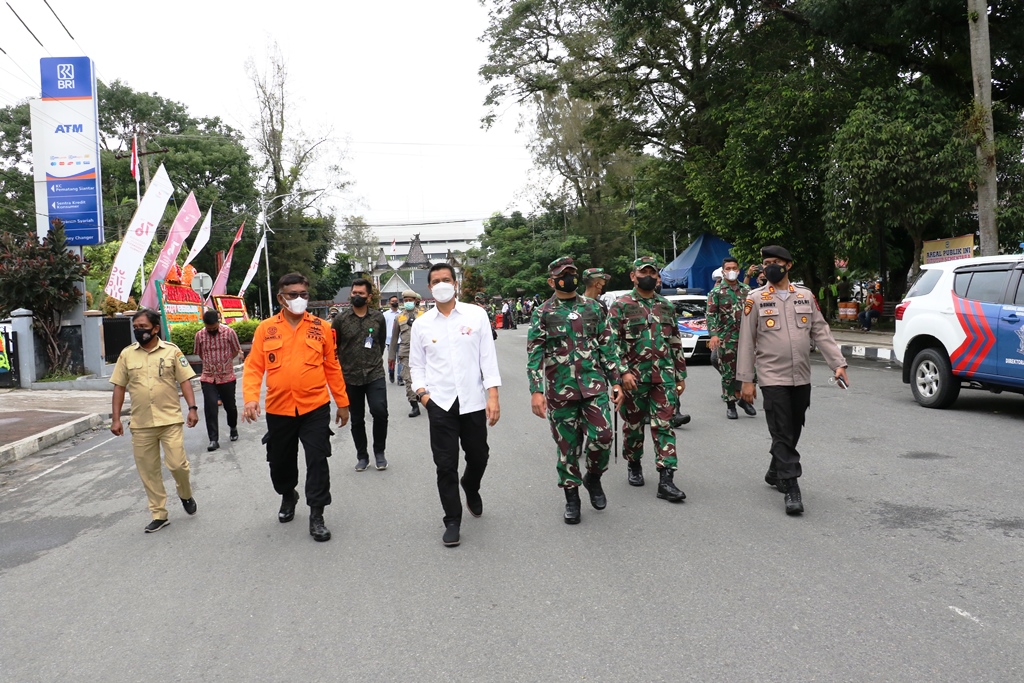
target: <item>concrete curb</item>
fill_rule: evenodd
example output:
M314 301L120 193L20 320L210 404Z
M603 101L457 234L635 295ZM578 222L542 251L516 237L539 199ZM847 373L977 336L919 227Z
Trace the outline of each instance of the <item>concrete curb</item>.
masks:
M30 388L32 390L67 390L90 391L100 391L113 392L113 385L109 382L109 378L82 377L74 380L53 382L32 382Z
M860 358L869 360L886 361L895 361L896 359L893 350L888 348L872 347L849 345L840 345L841 353L848 358Z
M1 467L33 454L45 448L52 446L79 434L102 425L109 418L109 414L98 414L94 413L57 426L42 432L5 446L0 447L0 467Z

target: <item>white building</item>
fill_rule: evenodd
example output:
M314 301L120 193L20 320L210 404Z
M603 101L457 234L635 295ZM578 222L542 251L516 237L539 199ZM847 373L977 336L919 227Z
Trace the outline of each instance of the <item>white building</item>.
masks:
M470 249L479 246L483 228L482 220L467 221L469 222L408 224L397 226L385 226L375 225L373 229L379 240L378 245L383 251L390 266L395 269L399 268L407 259L415 234L419 234L421 247L426 258L433 263L444 261L449 253L461 255Z

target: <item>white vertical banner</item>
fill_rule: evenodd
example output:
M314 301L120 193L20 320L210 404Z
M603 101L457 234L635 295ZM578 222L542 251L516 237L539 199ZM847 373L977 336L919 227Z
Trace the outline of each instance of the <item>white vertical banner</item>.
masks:
M122 302L127 302L133 281L143 264L144 257L155 235L157 227L173 191L173 186L163 165L161 165L151 182L130 224L113 265L105 290L107 294Z
M238 296L243 296L247 287L248 287L258 270L261 251L266 249L266 231L263 236L255 251L240 290Z
M212 204L195 239L183 266L186 266L199 254L209 241L211 231L212 209Z

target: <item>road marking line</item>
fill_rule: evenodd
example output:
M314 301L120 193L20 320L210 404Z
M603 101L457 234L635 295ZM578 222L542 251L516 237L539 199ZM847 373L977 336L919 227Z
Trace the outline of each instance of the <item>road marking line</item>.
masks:
M979 625L983 625L981 620L964 610L954 606L949 606L949 609L957 614L978 624Z
M116 436L112 436L104 441L77 454L37 475L27 480L23 485L13 488L7 490L10 492L14 492L26 484L30 483L56 470L83 455L117 438Z

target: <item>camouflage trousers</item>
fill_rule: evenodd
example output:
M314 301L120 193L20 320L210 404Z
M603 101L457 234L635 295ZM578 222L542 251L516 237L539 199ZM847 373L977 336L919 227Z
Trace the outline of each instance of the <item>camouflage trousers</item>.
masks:
M578 487L582 485L581 473L579 464L585 437L587 441L587 471L597 473L604 472L608 466L613 434L610 423L609 397L603 393L593 397L577 401L558 401L549 399L547 415L551 431L555 441L559 458L557 467L559 487Z
M418 400L415 394L415 388L412 386L409 365L409 356L398 356L398 362L401 366L400 377L404 382L407 399L409 402Z
M623 454L626 461L637 462L642 458L644 441L644 419L649 416L651 433L655 452L655 462L658 469L665 468L675 470L677 466L677 457L674 431L671 426L671 420L678 404L678 395L671 384L638 383L635 390L626 392L621 411L623 422Z
M726 402L737 400L736 393L740 388L740 383L736 382L737 354L738 342L722 344L717 350L718 360L718 370L721 376L722 400Z

